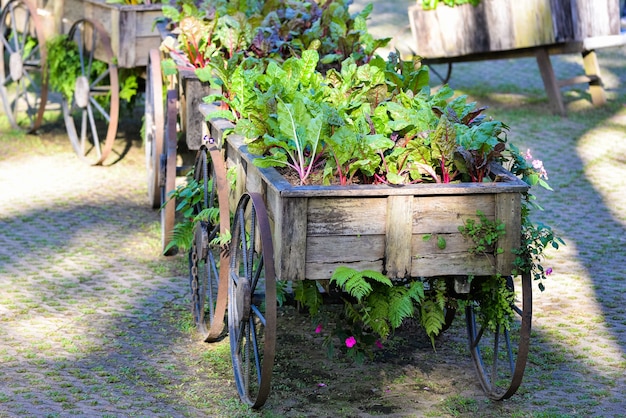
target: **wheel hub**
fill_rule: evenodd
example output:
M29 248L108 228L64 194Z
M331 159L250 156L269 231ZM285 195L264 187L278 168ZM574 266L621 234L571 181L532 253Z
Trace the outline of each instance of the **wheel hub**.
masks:
M248 320L250 316L251 304L251 290L249 281L245 278L240 278L237 284L236 297L236 312L237 322L243 322Z
M10 75L13 80L17 82L22 78L24 71L23 72L24 67L22 58L20 52L14 52L10 54L9 63Z
M89 82L86 76L79 76L76 81L75 86L75 90L74 95L76 104L79 108L83 108L87 107L89 100Z
M206 222L200 221L202 222L197 223L194 229L194 238L196 246L196 251L198 259L205 259L208 254L208 233L207 226Z

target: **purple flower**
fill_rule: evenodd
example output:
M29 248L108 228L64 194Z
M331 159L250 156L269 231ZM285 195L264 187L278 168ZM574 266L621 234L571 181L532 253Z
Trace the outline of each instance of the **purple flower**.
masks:
M351 348L355 346L357 342L354 336L349 336L345 341L346 346L349 348Z
M319 334L320 332L321 334L322 328L323 330L322 324L318 324L315 330L315 333Z
M548 267L545 271L545 274L548 275L552 274L553 270L551 267L549 269Z
M379 341L381 340L376 340L375 343L376 347L380 348L378 349L383 349L383 346L381 342Z

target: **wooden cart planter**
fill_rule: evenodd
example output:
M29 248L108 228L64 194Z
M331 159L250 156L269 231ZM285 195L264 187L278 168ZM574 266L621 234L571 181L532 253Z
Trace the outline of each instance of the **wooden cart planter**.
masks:
M147 56L146 85L144 146L146 153L148 199L153 209L161 209L161 245L166 254L173 254L175 249L167 250L174 227L176 202L168 196L176 188L176 177L187 170L185 159L188 151L195 152L200 149L203 129L205 122L197 110L204 97L214 92L208 83L200 81L188 63L181 62L184 57L171 54L166 58L173 58L177 66L177 75L168 77L164 77L161 62L165 55L157 48L151 48ZM156 26L159 36L159 45L167 36L173 36L169 30L165 21L159 21ZM179 137L185 140L179 148ZM182 157L182 165L178 161L178 157Z
M349 186L293 186L273 168L266 169L255 166L242 137L231 135L224 141L223 130L230 125L222 120L212 120L207 127L204 144L198 155L195 175L198 182L205 187L204 203L197 210L219 206L220 220L228 219L229 207L234 213L233 223L201 222L197 227L190 257L194 316L208 332L207 341L219 337L227 299L229 332L235 380L241 399L255 407L262 406L268 395L276 341L276 280L329 279L336 268L342 266L380 271L391 278L445 278L457 293L472 293L467 278L475 276L474 286L485 276L511 274L515 256L512 251L519 247L521 234L521 195L528 189L527 185L503 169L498 173L504 181L491 183L437 184L422 184L397 187L377 185ZM531 315L531 278L527 275L515 281L520 298L515 307L520 319L511 330L500 330L507 340L499 340L477 324L474 308L470 303L466 312L469 346L480 382L488 395L495 399L507 398L515 392L521 382L528 352ZM466 241L457 229L468 219L476 219L478 209L490 219L504 222L506 233L498 243L504 252L478 256L469 253L473 244ZM227 234L230 227L232 238L227 251L214 243L218 233ZM225 166L236 171L236 185L232 189L226 179ZM443 248L425 236L443 237L447 245ZM485 344L494 355L481 354ZM200 111L204 114L210 113L210 106L204 105ZM495 359L507 349L500 362ZM210 314L204 314L208 304Z
M588 83L594 105L602 105L606 100L595 50L602 48L626 44L626 35L620 34L620 16L618 0L530 0L526 1L504 0L482 0L477 7L466 4L452 8L441 6L433 10L424 10L419 2L408 10L411 29L414 40L412 48L417 55L425 58L424 63L430 64L535 56L537 61L551 106L556 113L566 114L559 88L573 84ZM551 54L582 53L585 75L566 80L557 80L549 58Z
M54 35L67 34L69 39L77 45L82 64L81 74L76 81L74 94L71 98L63 97L61 101L66 128L73 148L80 157L91 164L98 165L103 163L111 152L117 133L119 117L119 68L133 69L146 67L148 57L145 51L160 46L160 36L154 29L154 20L161 15L161 4L127 6L107 3L103 0L12 0L3 3L2 37L9 33L0 45L0 52L3 56L5 51L15 58L12 72L0 66L0 75L2 100L12 125L32 131L41 126L48 90L47 78L42 75L47 56L46 43ZM105 69L101 71L92 70L93 60L103 61ZM37 43L31 51L29 42L23 42L28 36ZM8 37L21 40L13 47ZM106 101L97 102L100 97L108 97ZM19 94L12 96L9 92L14 90ZM17 118L18 111L26 114Z

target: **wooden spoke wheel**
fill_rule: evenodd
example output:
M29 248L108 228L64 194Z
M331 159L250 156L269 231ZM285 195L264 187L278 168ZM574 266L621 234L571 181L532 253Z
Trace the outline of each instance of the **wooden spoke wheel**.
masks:
M159 208L161 204L160 185L159 173L160 159L163 153L164 145L165 116L164 115L165 100L162 75L160 62L161 58L160 52L156 49L152 49L149 53L146 74L145 107L144 120L145 127L144 132L144 142L146 161L147 174L148 196L149 201L153 209Z
M43 75L43 65L46 60L46 53L43 24L37 15L37 11L30 1L20 0L13 0L8 2L2 10L0 17L0 89L0 97L3 103L5 113L11 126L15 129L22 129L28 131L34 131L41 125L47 99L48 89L46 79Z
M525 275L515 278L507 278L507 286L516 292L512 308L514 312L514 316L511 320L509 329L499 323L494 330L480 324L479 315L480 306L469 304L466 308L466 319L470 351L481 386L488 397L494 400L500 400L509 398L516 392L522 381L528 356L532 314L532 281L530 275Z
M195 205L194 215L204 214L201 221L197 222L194 228L194 238L189 255L191 295L192 299L192 314L198 331L205 341L210 342L220 338L224 329L226 305L228 298L228 274L229 260L226 247L219 244L219 238L228 232L230 219L228 205L228 184L226 180L226 172L221 153L211 141L211 150L207 149L207 144L203 144L197 154L194 169L194 179L202 191L202 199Z
M165 142L163 151L160 155L159 162L159 193L161 205L161 236L162 248L164 255L172 255L177 252L177 248L171 247L172 235L174 230L176 201L174 197L170 195L176 188L176 164L177 142L177 127L178 99L176 90L168 90L167 95L167 105L165 125Z
M241 400L255 408L261 407L268 397L275 353L276 337L276 286L272 242L266 208L259 194L244 194L240 200L234 216L230 254L228 320L232 362L236 386Z
M87 19L81 19L73 24L68 35L68 42L77 45L80 62L80 72L76 80L74 93L70 101L66 96L61 100L66 128L71 143L77 155L87 162L94 165L100 165L105 161L112 149L117 132L119 113L119 85L118 72L108 35L100 23Z

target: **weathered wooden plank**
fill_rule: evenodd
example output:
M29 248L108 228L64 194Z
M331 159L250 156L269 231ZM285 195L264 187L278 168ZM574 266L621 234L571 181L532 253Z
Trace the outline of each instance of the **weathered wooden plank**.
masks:
M412 236L411 249L411 257L424 257L439 256L462 253L468 252L470 248L474 246L473 242L465 237L459 232L455 233L444 233L422 234L416 234ZM442 238L444 247L441 249L439 241Z
M132 6L108 3L96 0L83 0L80 5L81 10L85 13L77 18L87 18L102 24L110 39L114 57L116 58L118 67L123 68L134 68L147 65L148 55L147 51L153 48L158 48L161 42L160 35L154 26L155 19L162 17L161 4ZM105 56L100 48L96 48L96 58L104 60ZM64 15L71 15L76 17L74 12L67 9L71 5L65 4ZM137 38L142 38L141 44L137 45ZM78 19L70 19L70 24Z
M387 205L386 197L374 198L311 198L309 202L307 234L311 236L344 235L384 235L386 231L385 216Z
M414 213L412 229L413 234L444 233L458 233L458 227L463 225L467 219L477 219L477 211L480 210L488 219L493 219L494 215L494 195L462 195L460 196L416 197L416 201L414 204Z
M385 269L387 276L400 278L408 276L410 272L411 262L411 249L413 214L413 205L414 198L411 196L391 196L387 198L386 217L386 222Z
M496 256L496 272L503 275L510 275L516 255L511 251L520 247L521 239L521 196L518 194L500 194L495 196L495 220L505 223L505 235L498 240L497 247L501 248L504 252Z
M305 264L308 246L307 237L307 209L308 199L302 198L292 198L290 199L280 199L280 203L273 199L274 203L280 205L280 210L273 211L273 232L272 236L275 253L275 264L278 280L301 280L305 278Z
M408 13L415 44L413 48L417 54L428 59L447 57L458 57L475 54L530 48L561 43L581 41L589 37L620 34L619 11L618 0L482 0L477 7L466 4L452 8L440 6L433 10L424 10L419 3L410 7Z
M484 256L480 257L467 253L461 253L457 254L449 254L438 256L433 255L429 256L417 257L413 259L411 274L412 277L428 277L455 276L459 275L464 276L470 275L479 276L486 276L495 274L494 261L492 256Z
M349 236L331 236L322 237L318 236L309 236L307 240L306 254L301 254L300 257L306 255L307 263L315 263L319 264L328 263L342 263L351 264L359 261L380 262L382 268L382 261L385 256L385 235Z
M551 14L551 9L550 0L526 0L524 1L508 1L512 9L512 21L514 28L513 32L514 38L513 48L518 49L532 47L542 45L549 45L555 43L555 37Z

